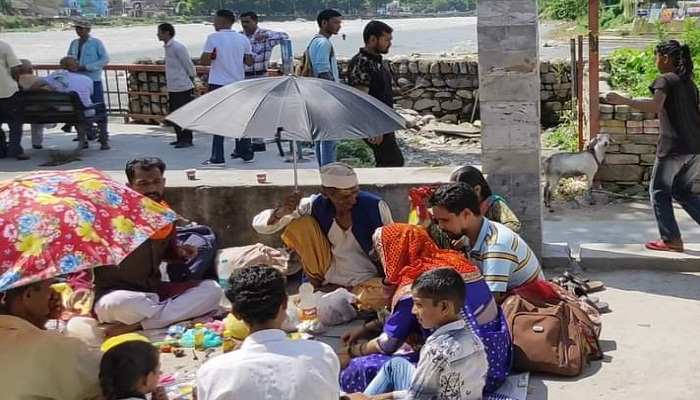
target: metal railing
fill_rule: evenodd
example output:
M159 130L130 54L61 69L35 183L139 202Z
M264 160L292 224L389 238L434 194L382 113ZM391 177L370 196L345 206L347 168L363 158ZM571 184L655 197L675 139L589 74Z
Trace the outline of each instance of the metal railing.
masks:
M131 73L150 72L156 72L165 73L165 65L145 64L109 64L103 68L103 84L105 95L105 103L108 114L112 116L122 116L127 119L129 112L129 100L130 96L139 95L143 95L143 92L136 92L130 91L128 79ZM34 73L38 76L45 76L61 68L58 64L33 64ZM210 67L196 66L198 75L207 75ZM165 92L149 92L148 94L156 95L161 94L168 94Z

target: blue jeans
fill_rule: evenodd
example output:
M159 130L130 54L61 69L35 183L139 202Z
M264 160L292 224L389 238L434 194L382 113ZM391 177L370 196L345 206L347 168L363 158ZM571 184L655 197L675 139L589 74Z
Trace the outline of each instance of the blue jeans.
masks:
M219 135L213 135L211 156L209 161L213 163L218 163L222 164L225 163L224 148L224 137ZM245 160L251 160L254 156L251 139L236 139L235 144L234 153L236 154ZM208 86L208 90L212 91L220 88L224 85L210 84Z
M108 140L107 115L107 105L105 99L103 85L102 81L93 81L93 94L91 95L91 99L92 103L103 103L104 105L103 112L97 116L97 123L99 131L99 139L100 143L106 143Z
M336 141L315 141L315 147L316 155L319 166L319 168L336 161Z
M412 381L415 368L409 361L401 357L395 357L383 365L375 377L366 388L364 392L365 396L373 396L385 393L389 393L395 391L409 390Z
M661 239L666 240L679 240L681 235L673 210L672 200L675 199L691 217L700 225L700 196L692 191L693 182L698 174L698 168L700 164L700 155L677 155L661 158L657 157L653 168L650 187L650 196Z

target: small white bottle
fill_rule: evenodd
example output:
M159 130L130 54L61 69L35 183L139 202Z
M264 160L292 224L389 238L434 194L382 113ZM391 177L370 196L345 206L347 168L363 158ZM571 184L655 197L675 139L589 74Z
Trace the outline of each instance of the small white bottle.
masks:
M312 284L308 282L305 282L300 285L299 290L300 300L299 304L300 316L299 316L301 321L312 321L317 319L318 315L316 306L313 294L314 290Z

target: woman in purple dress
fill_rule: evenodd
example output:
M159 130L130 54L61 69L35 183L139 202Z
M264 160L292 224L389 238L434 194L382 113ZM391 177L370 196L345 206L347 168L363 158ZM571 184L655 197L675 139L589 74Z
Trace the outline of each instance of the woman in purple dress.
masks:
M341 374L341 389L347 392L362 392L384 364L393 356L401 356L416 364L421 344L432 333L422 329L412 311L411 284L422 272L442 267L451 267L461 274L465 282L467 293L463 310L463 317L485 345L489 364L485 393L491 393L500 387L510 371L512 343L506 322L502 311L493 298L477 267L472 264L460 253L454 251L439 249L424 228L406 224L391 224L378 229L373 237L375 247L386 274L385 283L394 289L391 314L383 321L376 320L365 324L358 330L344 334L342 338L351 361ZM367 342L359 343L361 339L377 336Z

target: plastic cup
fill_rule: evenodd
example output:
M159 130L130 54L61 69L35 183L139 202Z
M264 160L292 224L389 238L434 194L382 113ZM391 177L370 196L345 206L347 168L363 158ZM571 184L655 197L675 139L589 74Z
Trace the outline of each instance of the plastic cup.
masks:
M259 172L257 173L256 174L257 181L259 184L263 184L267 183L267 172Z
M196 180L196 169L188 169L186 170L185 170L188 180Z

